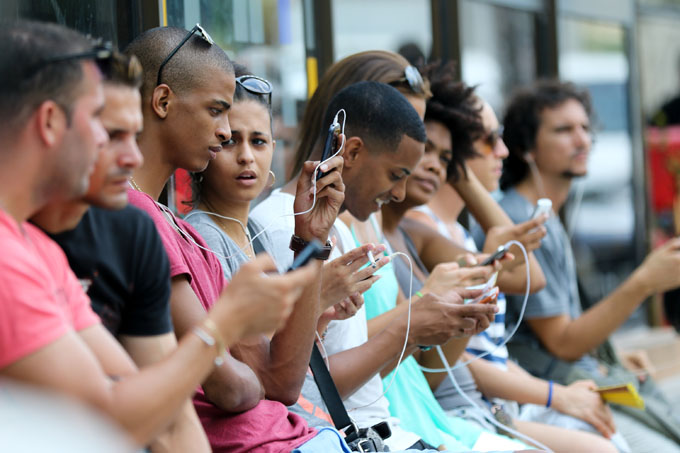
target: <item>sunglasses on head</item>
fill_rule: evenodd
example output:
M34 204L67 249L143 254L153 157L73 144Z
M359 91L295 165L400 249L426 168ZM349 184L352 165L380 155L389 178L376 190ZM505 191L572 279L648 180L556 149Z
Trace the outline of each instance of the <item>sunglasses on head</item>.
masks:
M124 58L121 54L113 49L110 43L98 43L92 48L86 51L69 54L55 56L44 59L37 64L26 73L24 77L30 77L47 66L64 62L80 60L93 60L105 77L110 77L111 74L112 62L114 58Z
M197 23L187 34L180 42L168 55L162 62L158 69L157 80L157 85L161 85L161 79L162 71L164 67L170 60L191 37L196 33L206 42L210 45L214 45L214 41L210 35L205 31L201 25Z
M259 95L264 95L268 96L268 105L271 105L272 90L272 86L270 82L265 79L252 75L243 75L235 79L236 83L248 92Z
M401 84L406 83L413 92L417 94L425 94L424 83L423 79L420 73L416 67L412 65L408 65L404 70L404 77L398 80L389 83L390 85Z

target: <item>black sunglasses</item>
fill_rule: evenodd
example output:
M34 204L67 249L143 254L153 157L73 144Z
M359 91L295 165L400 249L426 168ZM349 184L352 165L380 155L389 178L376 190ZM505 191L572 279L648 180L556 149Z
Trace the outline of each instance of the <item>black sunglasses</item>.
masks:
M235 79L236 83L240 85L242 88L251 93L259 95L264 95L268 96L268 105L271 105L272 93L272 86L270 82L265 79L252 75L243 75Z
M406 83L411 89L414 93L419 94L425 94L424 81L420 73L416 67L412 65L408 65L404 70L404 78L388 83L391 85L402 83Z
M158 71L157 80L157 85L161 85L161 79L162 71L164 67L169 61L180 49L191 37L194 33L198 33L199 36L210 45L214 45L214 41L210 35L197 23L187 34L183 39L168 55L163 61L159 67Z
M109 43L95 45L92 49L82 52L55 56L44 59L24 73L24 77L30 77L40 70L49 65L62 62L81 60L93 60L105 77L110 77L113 58L118 54Z

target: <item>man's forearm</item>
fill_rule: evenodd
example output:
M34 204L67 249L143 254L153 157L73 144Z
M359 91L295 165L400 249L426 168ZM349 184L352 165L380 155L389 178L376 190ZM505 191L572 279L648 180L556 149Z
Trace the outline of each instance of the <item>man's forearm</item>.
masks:
M127 375L112 383L106 411L122 424L140 444L148 444L171 424L188 398L192 395L198 384L206 378L213 368L217 350L216 346L209 346L195 334L188 334L183 337L177 349L172 355L157 363L146 368L137 374ZM79 334L91 346L99 340L90 335L98 335L94 330L91 334L87 329ZM224 339L228 342L234 341L229 338Z
M553 332L545 332L543 342L552 353L561 359L571 361L579 359L585 354L602 344L610 335L624 323L649 294L637 271L607 297L589 309L577 318L570 321L563 328ZM542 321L540 319L528 320L533 329L533 323Z
M394 323L399 318L405 315L408 309L408 303L399 303L398 301L396 307L381 314L367 321L368 327L368 335L369 339L373 336L380 333Z
M180 413L170 427L155 440L151 445L151 449L152 453L180 453L189 451L196 452L211 452L211 447L191 401L187 400Z
M524 294L526 290L526 267L523 255L516 258L522 262L518 265L511 264L515 267L510 270L503 269L499 274L497 286L505 293L510 294ZM529 256L530 284L529 293L534 293L544 288L547 282L540 266L534 255L530 252ZM515 246L514 248L521 254L521 251Z
M210 445L195 410L191 400L187 399L180 412L168 429L157 438L151 445L152 453L193 451L200 452L210 452ZM169 356L177 347L176 337L172 331L166 334L151 336L135 336L123 335L119 336L119 340L138 367L142 369L160 361Z
M329 357L330 371L337 388L342 398L350 396L376 374L390 371L396 365L396 361L403 348L406 331L405 323L398 322L378 333L362 345L335 354ZM408 345L404 357L408 356L417 349L412 345Z
M266 398L278 401L286 405L294 404L298 399L309 363L311 355L311 350L315 337L316 327L319 316L319 302L320 276L314 284L309 286L296 304L294 309L285 326L274 334L270 341L263 339L260 344L254 345L243 342L233 349L234 355L252 368L258 376L264 387Z
M216 406L229 413L238 413L246 411L256 406L264 397L264 390L256 374L250 367L227 354L223 365L216 368L203 383L202 387L207 398Z

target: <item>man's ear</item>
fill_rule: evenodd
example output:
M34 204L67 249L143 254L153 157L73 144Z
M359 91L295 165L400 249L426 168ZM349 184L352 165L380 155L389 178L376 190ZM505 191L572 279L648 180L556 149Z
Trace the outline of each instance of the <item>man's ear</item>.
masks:
M165 119L167 117L169 108L174 99L174 93L170 87L166 84L162 84L155 87L152 93L151 104L152 111L161 119Z
M534 156L534 152L532 151L526 151L523 156L525 161L530 164L535 162Z
M68 122L67 113L57 104L53 101L49 100L42 103L33 114L35 127L39 137L46 146L51 147L58 143L68 127Z
M345 148L343 153L344 163L344 168L350 168L355 165L361 160L362 154L366 152L363 141L359 136L354 136L347 139L345 144Z

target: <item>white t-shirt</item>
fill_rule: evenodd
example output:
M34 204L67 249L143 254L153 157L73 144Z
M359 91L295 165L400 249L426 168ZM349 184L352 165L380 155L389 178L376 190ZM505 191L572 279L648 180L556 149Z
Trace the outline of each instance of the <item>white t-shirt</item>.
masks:
M283 214L293 214L294 196L276 189L251 212L251 217L258 221L268 232L277 247L288 248L290 238L294 231L295 223L293 215L281 217ZM382 395L383 387L380 375L376 374L365 384L343 401L350 415L360 427L367 427L390 418L387 399ZM368 340L367 323L365 310L363 306L354 317L341 321L332 321L329 325L324 344L326 352L330 355L362 345ZM355 243L350 230L340 219L336 219L329 236L336 236L337 243L329 259L335 259L355 247ZM276 263L281 267L287 267L293 260L293 252L289 250L290 263ZM278 256L284 256L282 251Z

